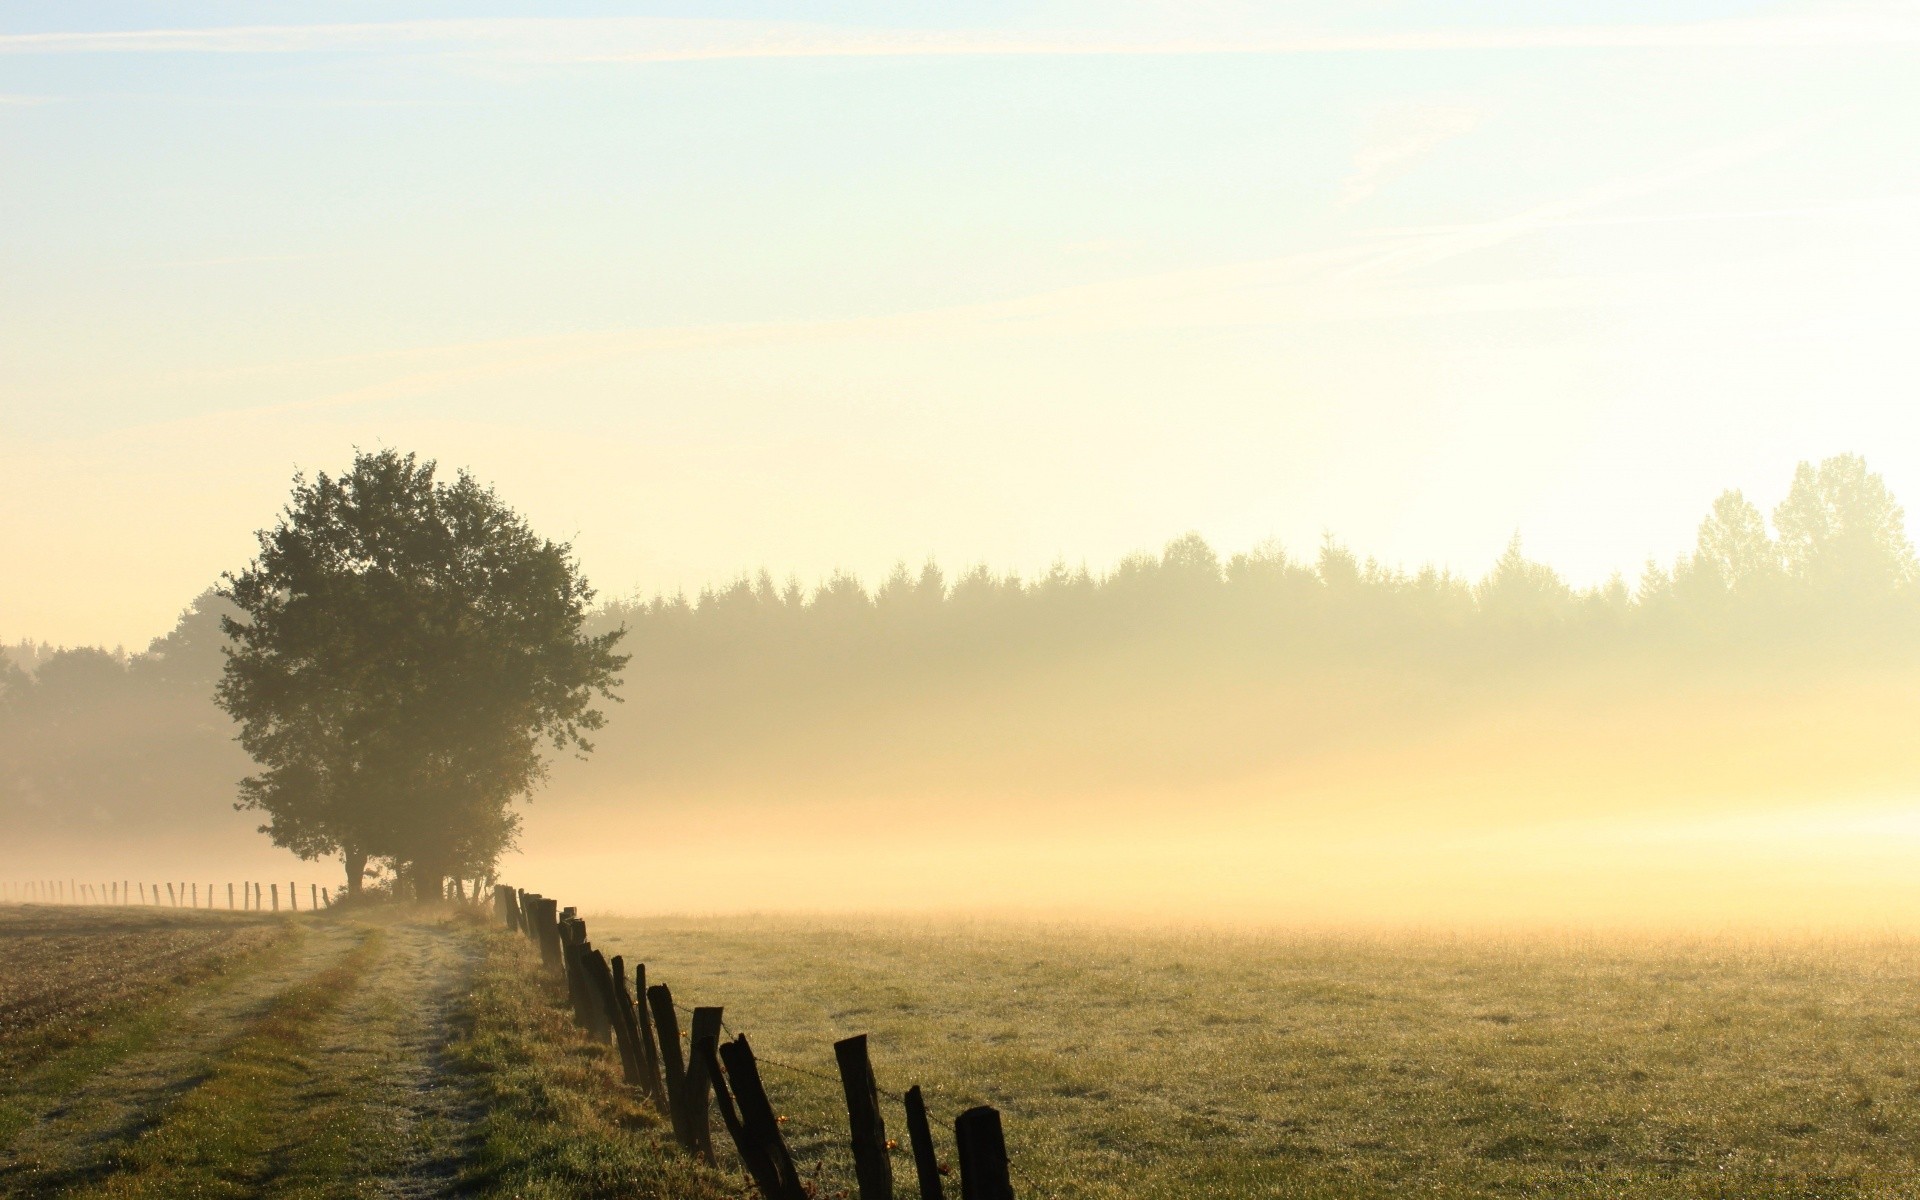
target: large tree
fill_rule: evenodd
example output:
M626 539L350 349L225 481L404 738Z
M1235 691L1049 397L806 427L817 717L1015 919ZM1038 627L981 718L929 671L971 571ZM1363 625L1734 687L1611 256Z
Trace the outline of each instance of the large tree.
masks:
M491 491L462 471L452 483L436 479L436 464L388 450L358 454L346 475L296 479L291 500L276 526L258 533L259 555L243 572L227 576L222 593L240 612L222 621L231 642L216 699L240 724L240 741L261 769L241 782L239 807L266 814L262 832L306 859L341 854L350 892L358 891L369 860L385 861L422 895L436 894L445 879L487 876L519 828L514 806L545 778L548 749L590 752L587 736L605 723L595 698L610 698L627 658L614 652L623 629L591 637L582 630L592 595L566 545L540 538Z

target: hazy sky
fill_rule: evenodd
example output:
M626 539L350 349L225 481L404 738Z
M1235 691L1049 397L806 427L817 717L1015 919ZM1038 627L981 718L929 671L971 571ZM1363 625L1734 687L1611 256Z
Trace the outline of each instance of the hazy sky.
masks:
M690 587L762 566L811 578L840 565L874 575L899 558L1037 569L1057 557L1099 565L1192 528L1231 551L1271 536L1310 552L1324 529L1381 558L1481 571L1517 527L1534 554L1585 580L1678 551L1715 491L1739 485L1770 506L1796 459L1857 449L1920 505L1920 5L1899 3L991 3L325 3L0 5L0 637L143 644L221 570L240 565L298 469L336 469L359 447L400 446L476 470L547 532L572 539L603 593Z

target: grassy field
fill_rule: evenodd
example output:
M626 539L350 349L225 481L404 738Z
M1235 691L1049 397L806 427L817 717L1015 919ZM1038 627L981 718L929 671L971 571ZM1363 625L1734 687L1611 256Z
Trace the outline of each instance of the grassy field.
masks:
M726 1180L667 1149L656 1121L627 1095L603 1049L583 1040L562 1015L562 992L521 940L458 910L371 907L299 916L44 907L0 908L0 1179L0 1196L135 1197L522 1197L708 1200L730 1194Z
M1017 1189L1025 1200L1260 1196L1897 1197L1920 1190L1920 943L1889 940L1775 942L1141 934L1070 927L769 919L588 919L596 946L640 961L686 1005L725 1003L730 1029L751 1034L798 1158L827 1200L852 1183L832 1039L869 1032L883 1088L926 1087L946 1156L951 1117L972 1103L993 1103L1006 1113ZM388 907L296 917L25 908L0 912L0 1196L516 1197L579 1200L714 1200L743 1194L738 1176L701 1169L668 1147L659 1119L622 1087L613 1055L572 1028L562 990L525 942L468 913ZM913 1194L905 1152L895 1159L899 1196Z
M1920 944L1898 941L1781 942L1140 935L1067 928L751 920L588 919L596 946L645 962L682 1005L725 1003L728 1023L779 1064L765 1072L798 1154L829 1191L851 1180L830 1041L869 1032L883 1088L926 1087L945 1154L953 1115L971 1103L992 1102L1006 1113L1017 1187L1025 1197L1484 1196L1890 1197L1920 1194ZM909 1195L911 1166L903 1151L895 1163L900 1196ZM899 1106L889 1105L890 1132L904 1137Z

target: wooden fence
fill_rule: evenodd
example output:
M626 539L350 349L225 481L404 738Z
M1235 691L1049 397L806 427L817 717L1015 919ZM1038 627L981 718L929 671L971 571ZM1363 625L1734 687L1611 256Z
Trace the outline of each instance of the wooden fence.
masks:
M130 881L92 883L71 879L0 883L0 902L108 906L134 906L214 909L221 907L217 885L188 882L151 883ZM280 911L283 903L279 883L246 882L225 884L224 908L236 911ZM329 888L309 882L305 910L312 911L331 907L332 900ZM302 911L301 891L295 881L287 882L284 901L288 911Z
M622 956L609 960L589 942L585 923L573 909L534 893L499 884L493 899L500 920L538 946L545 966L564 978L575 1021L592 1037L617 1053L625 1081L647 1098L669 1122L676 1142L690 1155L714 1163L711 1117L716 1110L743 1168L763 1200L810 1200L811 1192L801 1180L759 1070L759 1062L745 1034L723 1040L722 1007L692 1008L683 1056L678 1011L668 985L648 982L644 963L635 965L630 986ZM894 1200L891 1149L865 1034L835 1042L834 1051L847 1110L858 1200ZM953 1124L962 1200L1013 1200L1010 1169L999 1111L988 1105L962 1111ZM923 1090L915 1085L901 1097L921 1200L947 1200Z

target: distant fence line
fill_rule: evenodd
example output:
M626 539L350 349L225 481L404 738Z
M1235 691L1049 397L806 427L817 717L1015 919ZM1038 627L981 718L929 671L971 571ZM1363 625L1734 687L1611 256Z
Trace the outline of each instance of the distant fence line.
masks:
M621 955L609 960L588 942L586 926L573 907L559 908L555 899L497 884L493 903L502 922L539 946L544 965L564 977L575 1021L595 1040L617 1052L625 1080L669 1120L676 1141L688 1153L713 1165L711 1114L717 1110L746 1173L763 1200L810 1200L815 1190L800 1178L759 1072L759 1064L784 1065L756 1057L744 1033L723 1041L722 1007L693 1007L688 1034L680 1033L678 1009L666 984L648 984L645 964L636 964L630 986ZM834 1052L847 1109L858 1200L892 1200L894 1195L889 1142L865 1034L836 1041ZM961 1200L1014 1200L1000 1112L990 1106L975 1106L959 1114L954 1123ZM938 1160L923 1089L916 1085L903 1094L885 1093L902 1101L921 1200L945 1200L945 1167ZM690 1052L681 1054L684 1035Z
M149 883L138 881L91 883L70 878L65 880L34 880L0 884L0 902L125 907L221 908L216 883L205 884L204 894L198 882ZM246 882L225 884L225 909L235 911L281 911L282 895L279 883ZM312 911L332 907L330 888L309 882L305 910ZM288 881L284 900L288 911L303 911L297 881Z

